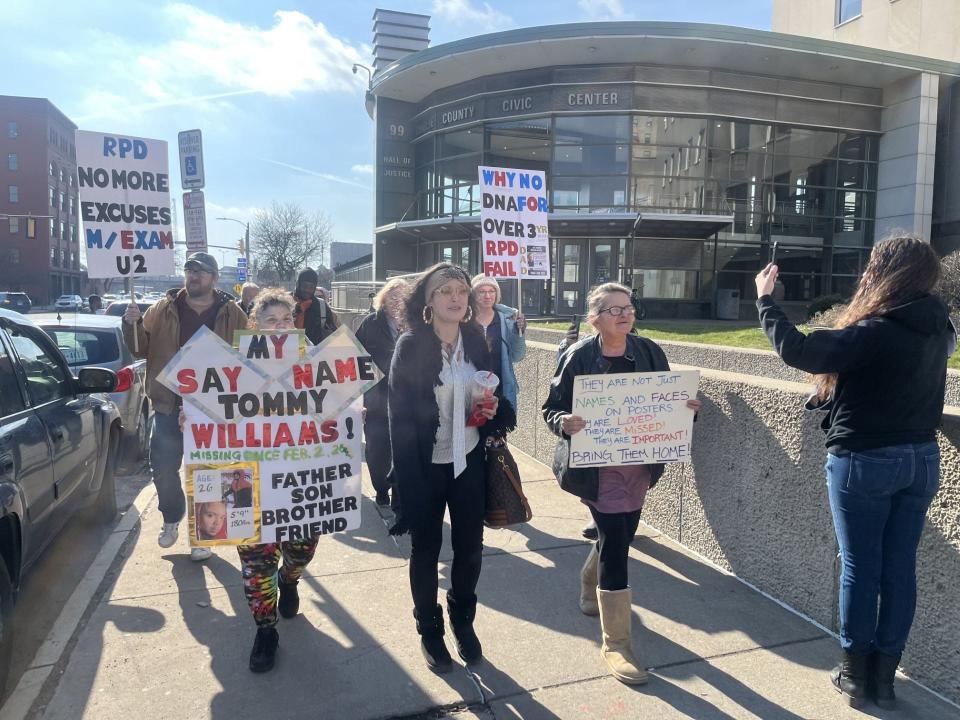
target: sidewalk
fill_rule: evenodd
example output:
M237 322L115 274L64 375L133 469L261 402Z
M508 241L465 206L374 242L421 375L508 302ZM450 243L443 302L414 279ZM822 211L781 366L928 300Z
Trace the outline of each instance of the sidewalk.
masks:
M646 527L634 543L630 571L634 592L634 643L654 671L649 685L631 689L608 676L599 654L599 620L581 615L577 604L580 568L587 546L578 534L587 514L577 501L559 490L548 469L517 452L535 519L518 531L487 531L477 626L486 661L469 672L459 664L445 677L432 674L421 659L411 611L406 565L410 538L391 539L366 481L362 528L354 533L323 538L301 586L301 616L281 622L279 659L273 673L252 675L246 665L255 630L240 587L237 552L223 547L206 564L191 563L182 536L174 554L155 545L161 520L153 501L118 557L106 587L76 637L74 648L34 708L33 717L54 720L135 720L267 718L353 719L400 718L662 718L797 720L801 718L956 718L958 710L904 679L897 682L902 709L886 715L870 704L866 715L843 706L826 677L838 650L835 639Z

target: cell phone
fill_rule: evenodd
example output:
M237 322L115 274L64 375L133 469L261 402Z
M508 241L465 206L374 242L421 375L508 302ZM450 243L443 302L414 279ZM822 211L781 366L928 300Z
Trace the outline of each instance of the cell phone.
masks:
M776 258L778 247L778 241L775 241L773 244L771 256L770 260L770 264L776 264Z

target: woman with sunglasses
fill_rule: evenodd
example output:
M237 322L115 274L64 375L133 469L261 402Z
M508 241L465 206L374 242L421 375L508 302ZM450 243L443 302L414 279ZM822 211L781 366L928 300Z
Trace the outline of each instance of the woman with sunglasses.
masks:
M458 653L466 663L478 662L483 652L473 628L477 602L476 589L481 569L483 525L485 505L486 443L501 439L515 424L515 412L498 387L495 396L477 408L483 419L477 421L471 398L471 380L479 370L499 372L499 363L494 363L481 330L472 319L475 315L469 276L462 268L443 262L426 271L414 285L407 300L406 321L408 329L397 341L389 374L388 409L394 476L401 501L399 524L390 532L409 530L412 538L409 574L416 624L425 661L434 672L449 672L453 663L443 640L444 628L442 609L437 603L439 558L445 510L449 509L453 557L446 603Z
M583 339L567 348L560 358L543 411L547 424L566 446L556 452L554 470L563 489L579 497L588 507L598 529L598 542L591 547L581 571L580 607L584 614L601 616L602 640L601 654L613 676L625 684L643 684L648 678L644 665L634 654L631 637L632 597L627 575L629 549L637 529L646 494L664 472L663 464L578 468L568 467L570 437L584 429L586 420L572 413L573 388L576 376L599 374L668 371L669 365L661 348L655 342L633 333L635 310L630 298L630 289L617 283L606 283L595 288L587 298L588 311L587 320L597 330L596 334ZM698 412L700 400L687 400L687 406Z

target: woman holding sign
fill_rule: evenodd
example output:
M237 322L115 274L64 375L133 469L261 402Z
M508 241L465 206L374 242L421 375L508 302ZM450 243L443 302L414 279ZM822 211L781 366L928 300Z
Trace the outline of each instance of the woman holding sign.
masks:
M472 292L477 312L475 320L483 331L496 365L500 368L498 373L502 381L504 398L516 409L518 386L513 364L522 360L526 354L526 342L524 336L526 321L522 313L511 307L501 304L501 292L497 279L479 274L472 279Z
M482 648L473 629L477 600L475 592L481 569L486 470L485 445L501 439L515 424L515 409L504 399L499 386L482 401L473 402L478 381L496 380L499 364L493 366L488 347L478 326L472 320L476 312L471 295L470 278L463 269L444 262L426 271L412 288L406 307L407 331L397 341L389 375L388 408L393 458L393 471L401 499L400 526L411 531L412 545L409 572L417 630L421 637L421 649L429 667L436 672L450 671L453 662L443 640L444 628L442 609L437 603L439 557L445 511L449 508L453 554L451 589L447 594L447 607L459 655L467 664L481 660Z
M627 684L642 684L648 680L644 666L634 653L631 638L632 597L627 575L629 548L637 529L646 494L664 472L663 464L596 467L569 467L569 438L584 429L586 422L582 417L572 414L574 381L577 376L586 375L669 371L669 365L661 348L651 340L632 333L635 311L630 299L630 289L617 283L606 283L593 289L587 298L588 312L587 319L598 332L566 349L560 358L543 411L548 426L562 440L555 456L554 469L562 489L579 497L588 507L598 529L598 542L592 546L581 571L580 608L586 615L600 615L603 641L601 654L613 676ZM687 400L687 406L698 412L700 401Z
M255 545L238 545L245 596L257 626L257 631L249 662L250 671L259 673L273 669L279 639L277 628L278 614L286 619L296 616L299 610L298 582L306 566L314 556L319 536L307 539ZM296 304L291 294L279 289L265 289L254 298L248 328L266 331L294 330L294 309Z
M870 694L879 706L889 708L895 704L894 677L913 620L916 602L916 555L927 510L939 486L940 451L935 437L943 412L947 360L957 341L945 304L932 294L941 273L939 258L929 244L913 237L897 237L876 243L854 296L835 329L801 334L772 299L778 272L777 265L770 264L756 276L760 322L774 348L786 364L815 375L816 389L807 408L822 410L827 449L826 470L828 495L842 562L839 597L841 661L831 674L832 683L848 704L857 708Z

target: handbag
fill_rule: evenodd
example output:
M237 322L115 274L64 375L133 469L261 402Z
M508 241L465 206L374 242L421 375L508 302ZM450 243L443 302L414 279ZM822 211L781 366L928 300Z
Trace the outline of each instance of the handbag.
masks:
M532 519L532 511L528 501L522 490L519 469L505 442L500 445L491 445L486 448L486 509L484 522L487 527L498 528L528 522Z

